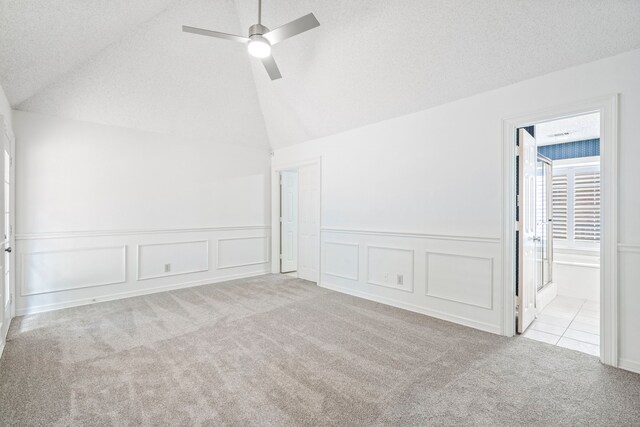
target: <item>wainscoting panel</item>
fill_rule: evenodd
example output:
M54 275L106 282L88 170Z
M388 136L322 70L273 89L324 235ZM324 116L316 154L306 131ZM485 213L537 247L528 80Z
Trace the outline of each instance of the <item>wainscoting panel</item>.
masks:
M270 248L270 242L268 237L237 237L239 238L218 239L218 256L217 269L223 269L261 264L270 262L269 252Z
M117 247L93 247L70 250L58 250L22 253L21 296L27 296L69 290L122 283L126 281L126 246ZM44 276L47 280L43 281Z
M491 258L439 253L426 253L426 296L433 297L492 310L493 261Z
M411 249L406 249L390 247L383 247L369 246L367 249L367 283L392 288L408 292L413 292L414 260L414 251Z
M620 303L618 310L619 326L619 367L640 374L640 339L638 339L638 325L640 325L640 311L636 305L632 304L625 305ZM620 244L618 248L619 251L618 256L619 272L618 277L618 295L619 301L640 301L640 288L639 284L640 272L640 244Z
M331 228L323 228L322 233L321 286L334 290L495 333L501 333L502 323L501 291L502 287L501 260L502 253L500 239L481 236L457 236L373 230L354 230ZM363 257L356 257L356 247L363 248Z
M325 274L335 277L356 281L359 281L359 245L353 243L331 242L324 242L323 248L325 256Z
M138 280L143 280L162 277L208 271L209 269L209 240L199 240L201 241L179 242L144 244L138 246Z
M270 230L269 226L234 226L185 229L88 231L22 234L16 236L16 263L17 281L16 314L23 315L168 290L207 284L268 273Z

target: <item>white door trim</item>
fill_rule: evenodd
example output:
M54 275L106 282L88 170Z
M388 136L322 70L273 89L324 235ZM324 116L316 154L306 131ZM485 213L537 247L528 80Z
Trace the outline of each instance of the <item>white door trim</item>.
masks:
M8 310L8 314L9 324L15 316L16 306L16 298L15 249L15 155L15 139L14 135L9 128L8 117L0 115L0 146L4 147L4 139L7 138L10 146L11 155L10 174L10 182L9 195L11 206L9 221L12 231L9 237L9 244L14 251L10 257L10 264L4 268L10 268L10 287L9 291L11 298ZM0 338L0 358L4 348L6 336L3 334ZM4 241L0 250L0 255L4 256L5 245ZM9 325L2 325L3 332L7 334ZM0 324L3 323L4 319L0 319ZM0 303L5 304L1 300ZM2 312L2 316L6 315Z
M302 161L283 164L272 164L271 171L271 235L274 237L271 239L272 249L272 263L271 272L275 274L280 273L280 261L279 257L280 251L280 223L279 219L280 215L280 186L279 177L280 171L298 169L303 166L317 165L319 188L320 196L322 192L321 167L321 157L317 157ZM318 205L318 246L317 250L318 262L318 285L320 284L321 270L321 252L320 248L321 242L321 237L322 219L321 196Z
M618 367L618 309L617 254L618 168L618 110L619 94L605 96L568 105L548 109L503 120L502 197L502 211L501 224L502 228L503 272L503 312L502 331L504 336L513 336L515 332L515 146L515 129L555 119L580 115L591 112L600 112L601 118L600 158L602 186L601 241L600 247L601 265L601 326L600 359L602 363Z

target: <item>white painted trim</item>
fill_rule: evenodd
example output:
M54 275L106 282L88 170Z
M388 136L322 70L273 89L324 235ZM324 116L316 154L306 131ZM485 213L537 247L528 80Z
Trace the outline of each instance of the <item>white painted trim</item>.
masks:
M618 324L617 241L618 137L618 110L619 94L614 94L559 107L555 107L524 115L503 120L503 148L501 181L502 195L501 224L502 228L503 276L503 295L502 299L503 313L502 335L513 336L515 332L515 237L515 134L517 128L561 118L570 117L592 112L601 112L601 139L602 214L601 257L601 363L618 366Z
M217 256L216 261L216 270L240 267L263 264L267 264L271 262L270 240L270 236L248 236L244 237L225 238L217 239L216 248L216 252ZM230 265L220 265L220 241L244 240L248 240L250 239L267 239L267 259L263 261L246 263Z
M454 315L436 310L431 309L376 295L323 282L318 285L324 288L384 304L414 312L469 327L496 334L500 334L501 329L500 326L482 322L460 316Z
M73 248L69 249L45 251L27 252L21 253L20 259L21 263L20 268L20 296L25 297L53 293L73 290L119 284L127 282L127 245L120 245L118 246L97 247L81 248ZM92 284L76 287L70 287L46 291L27 293L25 291L24 273L25 257L28 255L35 255L59 253L76 252L102 250L106 249L121 249L123 258L122 261L123 262L122 267L124 274L123 280L117 281Z
M157 234L180 233L209 232L220 231L264 230L268 230L272 227L268 225L254 225L250 226L231 226L211 227L189 228L157 229L103 230L72 231L62 232L23 233L15 236L16 240L28 240L55 239L89 237L116 236L127 235Z
M619 244L618 245L618 250L619 252L628 253L640 253L640 245L627 244L623 244L621 243Z
M622 358L619 361L618 366L619 368L640 374L640 362L630 360Z
M209 240L195 240L191 241L164 242L154 243L137 244L136 256L137 280L140 281L165 277L175 276L210 271L209 252L210 254L209 245ZM140 248L147 246L163 246L185 244L189 243L206 243L206 255L207 265L206 269L184 271L180 272L170 272L158 275L141 277L140 272Z
M57 303L24 308L17 309L17 315L20 316L46 312L67 308L127 298L180 289L201 286L239 279L264 275L269 273L265 269L259 271L230 275L220 277L180 283L146 289L136 290L117 293L99 297L92 297Z
M16 250L15 238L16 222L16 212L15 208L16 204L15 190L16 184L15 175L16 156L15 135L10 128L10 124L11 118L4 115L0 115L0 123L2 124L4 136L8 139L10 148L11 163L10 172L10 183L9 194L11 206L9 221L12 232L9 238L9 245L14 249L9 258L10 262L8 267L10 272L9 277L10 282L9 289L9 293L11 297L11 302L9 308L9 314L8 318L10 323L12 318L15 317L15 306L17 298ZM3 143L3 138L0 138L0 143ZM9 325L7 325L7 332Z
M425 254L425 294L427 297L440 299L457 303L471 306L488 310L493 310L494 289L494 258L492 257L471 256L467 255L451 253L427 251ZM443 255L462 258L470 258L484 260L489 260L489 268L490 276L489 280L490 294L490 302L489 306L480 305L435 295L429 293L429 255Z
M419 238L442 240L464 241L469 242L492 243L500 243L500 238L471 236L447 235L441 235L411 232L399 232L375 230L356 229L336 228L328 228L322 227L321 231L325 233L356 234L372 235L392 237Z
M333 273L329 271L325 271L324 274L336 277L354 281L359 281L360 271L360 245L357 243L350 243L330 241L324 241L325 249L328 244L336 245L351 246L355 246L357 250L356 273L356 277L351 277L343 275L337 273Z
M271 169L271 234L273 238L271 240L271 254L276 254L277 256L271 256L271 272L274 274L280 274L280 220L280 190L279 173L284 170L289 170L298 169L304 166L317 165L318 169L319 200L318 207L318 218L319 226L317 231L318 239L318 245L317 249L318 259L318 283L320 283L322 274L322 249L321 245L322 215L322 157L316 157L300 161L282 164L272 164Z
M385 246L377 245L366 245L366 279L368 284L379 286L411 293L414 293L415 283L415 250L413 249L402 248ZM370 277L370 248L379 249L383 249L392 250L411 253L411 263L412 279L410 288L405 288L398 285L394 285L377 282L372 281Z

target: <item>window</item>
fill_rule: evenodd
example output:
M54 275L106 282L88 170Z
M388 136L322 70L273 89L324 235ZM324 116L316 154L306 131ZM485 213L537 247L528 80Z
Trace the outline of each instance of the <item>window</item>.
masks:
M597 249L600 241L600 181L599 158L571 159L554 161L552 191L553 189L553 232L554 246L571 249Z
M567 240L568 201L567 196L567 174L561 175L554 175L552 182L553 211L552 212L553 238L556 239Z
M574 213L573 234L576 241L600 241L600 174L598 170L593 172L576 172L574 175L574 188L573 192L574 202Z

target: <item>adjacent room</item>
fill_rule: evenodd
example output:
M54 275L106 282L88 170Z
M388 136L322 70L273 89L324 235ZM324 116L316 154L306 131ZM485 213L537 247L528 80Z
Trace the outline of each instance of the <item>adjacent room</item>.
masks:
M600 186L600 113L582 115L545 122L523 129L536 144L535 168L528 172L522 166L518 181L526 185L525 173L535 174L535 187L531 194L536 194L533 199L521 198L519 214L526 221L528 204L533 202L535 219L533 234L534 255L530 260L525 256L518 256L520 276L518 280L523 286L531 285L534 297L535 312L530 323L522 325L524 336L530 338L599 356L600 336L600 229L602 201ZM524 254L528 235L519 240ZM529 190L521 188L523 195Z
M196 425L390 425L640 425L640 141L640 2L626 0L453 2L446 0L295 0L0 0L0 190L2 243L0 262L0 426Z

